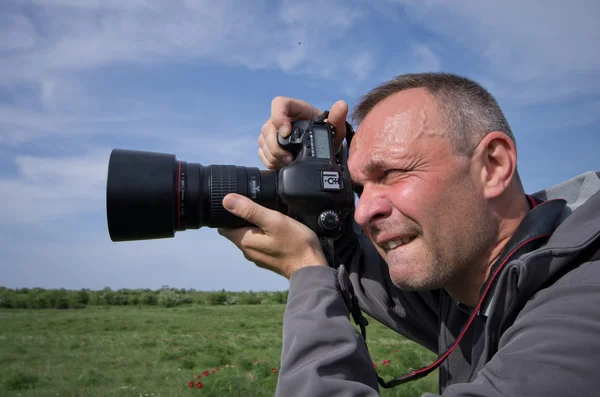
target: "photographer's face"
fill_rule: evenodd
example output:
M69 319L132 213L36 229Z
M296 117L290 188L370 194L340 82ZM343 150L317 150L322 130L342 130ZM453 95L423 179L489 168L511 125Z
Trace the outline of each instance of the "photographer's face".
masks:
M492 223L488 219L487 206L477 177L478 173L468 158L454 154L434 99L423 89L413 89L395 94L381 102L365 117L352 141L348 165L354 183L364 186L354 216L388 264L391 278L399 288L414 290L441 288L464 276L492 243L494 231Z

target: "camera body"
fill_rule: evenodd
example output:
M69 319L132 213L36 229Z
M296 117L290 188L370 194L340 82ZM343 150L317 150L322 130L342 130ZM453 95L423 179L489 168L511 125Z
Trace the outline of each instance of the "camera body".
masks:
M285 138L278 134L278 145L293 154L294 160L290 165L280 169L278 175L278 193L282 202L288 207L288 215L298 220L306 225L320 237L333 237L339 234L343 229L342 221L349 210L353 208L354 200L351 181L347 166L347 154L348 148L345 141L337 155L335 152L335 131L332 125L323 121L313 121L301 120L293 123L291 134Z
M106 197L108 231L112 241L127 241L175 237L175 232L204 227L217 228L235 228L250 225L247 221L228 212L222 207L222 200L228 193L237 193L248 197L262 206L283 213L305 224L321 238L334 237L342 233L344 216L354 207L354 198L347 166L348 142L352 138L349 134L339 151L335 154L335 133L333 125L323 121L323 115L315 121L301 120L293 123L291 136L285 138L278 136L278 144L293 155L294 159L291 164L278 170L261 170L257 168L231 165L204 165L177 160L176 155L135 150L115 149L111 152L108 169Z

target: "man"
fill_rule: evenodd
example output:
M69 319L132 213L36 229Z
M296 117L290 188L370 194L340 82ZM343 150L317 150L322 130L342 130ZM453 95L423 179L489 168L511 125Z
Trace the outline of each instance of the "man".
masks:
M368 93L356 106L353 115L358 127L350 148L348 167L360 198L352 215L362 231L350 225L334 247L344 267L337 270L328 266L315 233L300 223L233 193L224 198L223 206L259 227L219 231L244 251L245 258L290 279L289 297L284 320L283 351L277 394L283 396L378 396L377 377L364 343L349 320L348 279L352 285L361 309L396 331L437 353L440 358L423 373L439 366L441 396L600 396L600 192L600 177L592 171L533 195L525 194L517 172L517 151L513 134L494 98L475 82L455 75L429 73L399 76ZM287 137L293 120L317 117L321 112L305 102L288 98L275 98L270 116L259 138L259 156L268 168L277 168L290 161L276 143L277 131ZM340 100L331 109L328 121L336 127L338 144L343 138L348 107Z

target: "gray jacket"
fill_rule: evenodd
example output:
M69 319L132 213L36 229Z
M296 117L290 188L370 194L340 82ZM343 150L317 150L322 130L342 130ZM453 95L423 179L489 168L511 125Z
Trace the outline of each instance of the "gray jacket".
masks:
M344 266L338 270L323 266L303 268L294 273L290 280L289 295L284 317L281 365L276 396L379 396L376 372L362 338L349 318L348 282L352 285L361 309L388 327L438 354L440 395L445 397L458 396L494 397L517 396L563 397L568 396L600 396L600 174L589 172L533 195L538 203L527 215L491 272L497 276L482 288L481 304L472 309L459 306L442 290L419 292L402 292L391 283L386 265L372 245L355 224L336 245L336 252ZM465 328L464 337L458 337Z

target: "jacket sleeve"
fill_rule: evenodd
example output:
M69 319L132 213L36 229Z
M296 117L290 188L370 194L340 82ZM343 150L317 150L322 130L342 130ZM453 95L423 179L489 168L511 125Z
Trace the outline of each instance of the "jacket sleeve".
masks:
M361 335L349 320L349 309L340 291L337 270L326 266L314 266L300 269L291 276L289 294L283 322L283 341L280 372L275 396L295 397L306 396L314 397L343 395L348 396L379 396L376 374L370 357Z
M507 396L588 397L600 395L600 260L584 264L569 281L555 285L539 292L527 303L514 322L501 337L498 351L482 369L471 383L457 384L449 386L443 392L442 397L503 397ZM432 393L425 397L434 397Z

